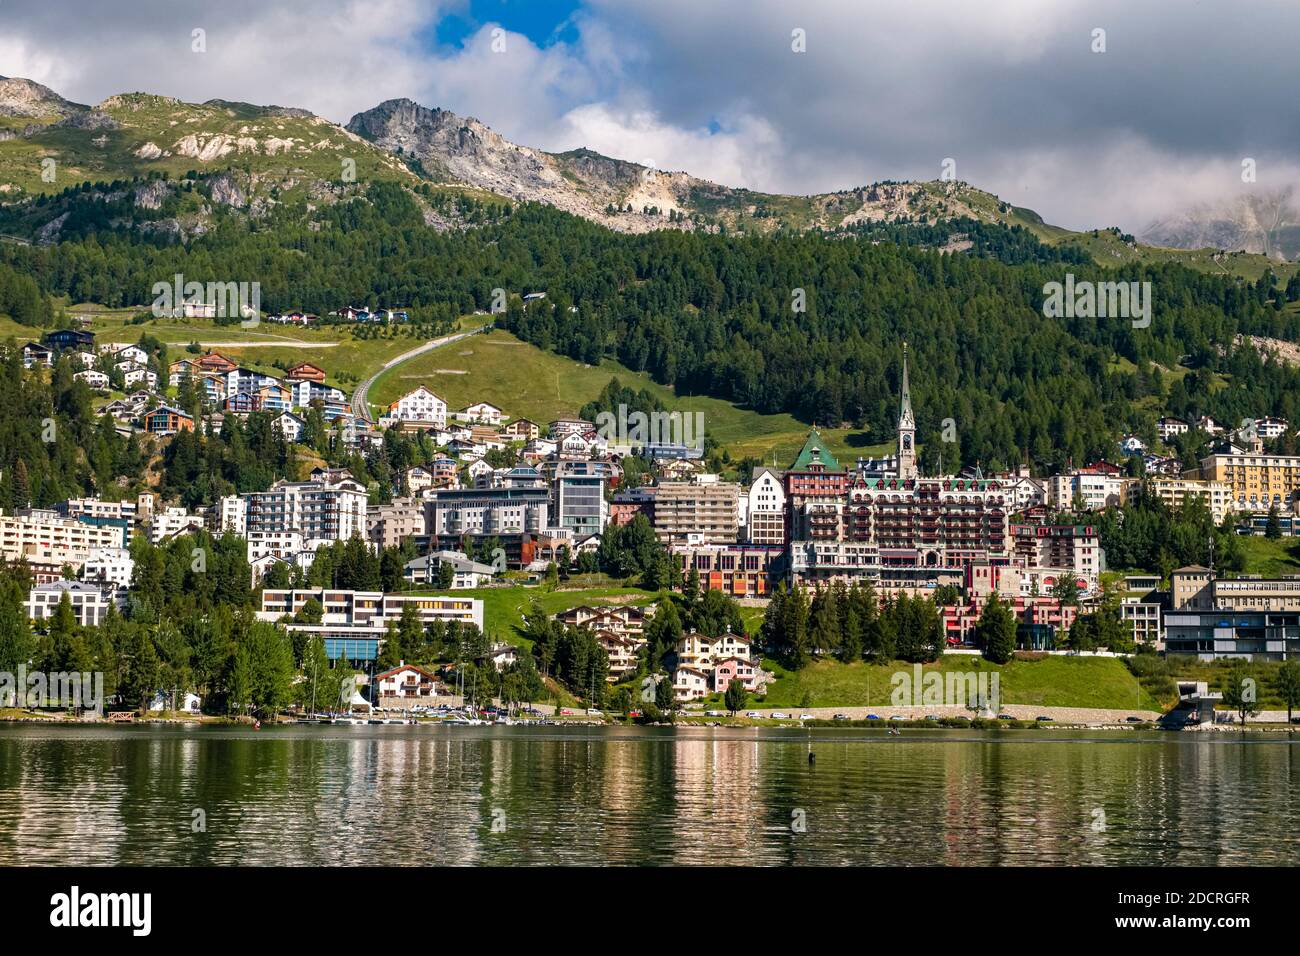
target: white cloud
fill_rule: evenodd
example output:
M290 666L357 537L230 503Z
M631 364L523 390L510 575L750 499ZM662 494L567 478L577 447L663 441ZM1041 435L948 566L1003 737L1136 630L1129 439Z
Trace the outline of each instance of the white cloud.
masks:
M1135 232L1170 209L1237 191L1241 156L1259 158L1261 174L1294 181L1300 133L1287 119L1300 68L1292 50L1300 9L1285 0L1258 0L1248 18L1225 4L1188 5L1181 0L986 0L825 0L797 5L778 0L589 0L571 19L577 40L538 46L519 33L506 33L506 52L492 52L492 24L483 25L459 48L436 47L430 39L440 15L467 9L468 0L301 0L279 6L253 0L211 3L137 0L128 5L85 2L70 33L65 2L6 0L0 6L0 74L29 76L74 99L92 103L112 93L140 89L196 100L217 98L306 107L341 122L385 99L403 96L479 118L512 139L551 150L580 146L757 190L806 193L846 188L881 179L934 178L944 157L955 157L960 177L1075 229L1116 224ZM796 26L807 31L807 53L792 53L789 34ZM207 29L208 53L190 53L190 32ZM1089 51L1094 27L1107 29L1107 53Z

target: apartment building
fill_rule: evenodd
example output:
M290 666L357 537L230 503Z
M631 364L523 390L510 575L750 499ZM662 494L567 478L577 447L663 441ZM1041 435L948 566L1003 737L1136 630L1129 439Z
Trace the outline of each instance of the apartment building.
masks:
M447 420L447 403L423 385L421 385L391 404L386 417L395 424L412 427L445 427Z
M1237 510L1256 510L1267 511L1273 504L1284 508L1300 489L1300 456L1285 456L1239 453L1212 454L1200 461L1199 476L1203 480L1226 483Z
M1275 579L1256 577L1215 579L1209 569L1201 566L1188 566L1170 573L1170 609L1164 614L1165 647L1168 654L1191 654L1206 660L1235 657L1262 660L1288 659L1300 654L1300 576Z
M767 597L775 590L785 570L784 549L779 546L690 544L671 546L672 553L681 559L683 578L688 578L692 569L698 572L701 587L705 590L719 590L737 598Z
M6 516L0 510L0 552L7 561L16 561L23 557L79 564L92 552L99 549L124 547L128 540L123 526L112 524L101 525L77 518L63 517L55 511L46 509L20 509L18 514Z
M367 512L367 539L380 548L396 547L408 538L414 538L417 547L423 547L427 542L427 503L424 499L408 498L397 498L386 505L370 505Z
M84 627L99 626L103 621L113 601L98 586L80 581L61 580L38 585L31 589L27 603L27 613L32 620L39 621L53 617L63 598L67 597L78 624Z
M578 461L561 461L556 464L554 483L554 521L556 526L570 531L577 541L603 532L609 518L609 506L604 494L610 475L609 464L602 462Z
M698 481L679 481L661 482L657 487L654 508L654 528L659 539L666 543L736 543L738 535L740 486L734 482Z
M311 599L317 601L323 610L320 624L285 623L288 629L321 638L330 659L345 659L355 662L373 661L377 658L390 621L400 620L405 606L412 606L425 626L437 621L471 624L481 629L484 621L482 600L462 597L394 594L325 588L269 589L263 591L258 619L275 622L283 617L297 615Z
M332 541L346 540L355 535L366 536L368 495L364 487L345 472L317 472L306 482L276 481L268 491L245 495L247 532L299 532L306 541L312 539Z
M1045 567L1071 570L1082 578L1094 581L1105 568L1104 556L1096 527L1088 525L1056 525L1018 524L1011 527L1015 555L1028 567Z
M1133 481L1108 469L1090 468L1053 476L1046 481L1047 504L1059 509L1072 508L1077 500L1086 510L1102 510L1122 503L1126 486Z
M747 514L746 519L746 538L752 545L782 546L786 539L786 495L780 471L769 467L758 467L754 469L751 483L745 494Z
M1125 489L1124 504L1142 490L1160 499L1169 509L1179 509L1188 498L1198 497L1203 499L1216 525L1220 523L1226 515L1235 510L1235 499L1231 488L1226 482L1168 477L1152 477L1143 482L1134 482Z
M545 487L444 489L428 500L426 528L430 538L474 536L499 536L511 534L537 534L549 527L551 492Z

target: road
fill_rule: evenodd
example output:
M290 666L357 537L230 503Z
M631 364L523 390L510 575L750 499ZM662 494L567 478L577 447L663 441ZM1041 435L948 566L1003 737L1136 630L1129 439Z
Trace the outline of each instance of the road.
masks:
M429 341L418 347L401 354L387 362L375 373L358 385L353 394L352 403L353 414L357 419L373 424L374 420L371 415L367 400L368 390L380 375L395 366L423 353L455 342L482 331L482 328L453 334Z

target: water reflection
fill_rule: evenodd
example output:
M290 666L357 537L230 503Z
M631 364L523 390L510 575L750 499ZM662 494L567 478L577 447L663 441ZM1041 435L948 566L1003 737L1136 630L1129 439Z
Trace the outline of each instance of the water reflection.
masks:
M288 727L254 731L224 728L11 726L0 730L0 864L499 864L795 864L799 865L1162 864L1300 864L1300 839L1292 831L1300 789L1297 744L1291 736L919 731L893 738L867 731L552 728Z

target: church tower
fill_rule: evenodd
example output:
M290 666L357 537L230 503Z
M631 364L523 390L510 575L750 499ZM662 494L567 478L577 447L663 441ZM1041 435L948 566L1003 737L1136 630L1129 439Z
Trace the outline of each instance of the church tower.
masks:
M906 343L903 345L903 363L898 431L897 459L898 463L898 478L909 481L918 477L915 453L915 421L911 403Z

